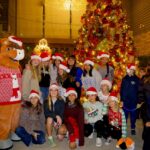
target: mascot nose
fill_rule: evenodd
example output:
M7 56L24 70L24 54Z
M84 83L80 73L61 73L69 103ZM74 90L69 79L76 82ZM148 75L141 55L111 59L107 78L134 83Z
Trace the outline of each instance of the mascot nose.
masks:
M25 49L16 49L17 53L16 57L13 59L18 61L23 59L25 55L24 50Z

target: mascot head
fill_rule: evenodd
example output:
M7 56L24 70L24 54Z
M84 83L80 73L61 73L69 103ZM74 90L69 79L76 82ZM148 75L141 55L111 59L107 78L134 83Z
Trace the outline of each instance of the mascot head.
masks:
M10 68L14 68L14 69L19 67L19 61L23 59L25 54L24 53L24 49L22 47L23 44L21 40L18 38L14 36L9 36L8 38L4 38L0 40L0 66L2 66Z

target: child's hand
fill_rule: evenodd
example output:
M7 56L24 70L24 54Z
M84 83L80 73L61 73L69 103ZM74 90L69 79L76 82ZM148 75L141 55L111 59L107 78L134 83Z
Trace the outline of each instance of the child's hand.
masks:
M58 126L59 124L59 127L62 123L62 120L60 116L56 116Z
M148 122L144 125L146 125L146 127L150 127L150 122Z
M90 108L85 108L85 110L87 113L91 111Z
M80 87L80 82L76 82L76 86L79 87Z
M37 141L37 136L40 134L35 132L32 134L35 140Z

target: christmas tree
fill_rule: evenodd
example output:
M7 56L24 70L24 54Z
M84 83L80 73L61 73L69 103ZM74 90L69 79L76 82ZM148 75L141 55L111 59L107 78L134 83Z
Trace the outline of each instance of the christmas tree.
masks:
M116 85L115 83L113 87L115 91L119 89L119 88L122 77L125 75L126 71L126 67L128 63L132 63L135 59L135 49L133 39L133 34L127 22L127 17L125 12L123 11L122 4L121 0L87 0L87 4L86 11L81 18L82 27L79 30L79 37L76 44L76 49L75 53L79 62L83 62L86 57L92 58L95 62L97 62L97 58L96 57L99 51L108 52L110 55L110 63L115 69L115 75L114 73Z

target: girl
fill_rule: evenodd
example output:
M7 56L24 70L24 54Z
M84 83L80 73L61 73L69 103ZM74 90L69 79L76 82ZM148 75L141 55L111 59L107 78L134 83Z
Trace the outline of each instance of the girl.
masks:
M81 77L83 72L81 68L76 66L76 59L74 55L71 55L68 59L67 64L68 62L68 66L70 70L69 76L71 79L71 83L74 84L74 88L76 89L78 96L79 100L81 95L81 90L82 84Z
M108 136L107 134L106 139L107 137L106 145L109 145L111 141L111 138L119 140L122 136L122 138L126 138L126 133L127 135L126 130L127 126L126 125L126 121L125 117L124 112L122 109L121 107L120 109L119 101L117 97L117 93L116 93L112 91L109 96L108 98L108 102L109 108L107 113L108 115L108 122L106 123L107 125Z
M102 79L101 75L93 68L94 64L94 62L89 59L86 59L84 62L84 71L83 69L82 81L83 87L86 91L89 87L93 87L96 88L97 92L100 88L100 83Z
M57 76L58 72L59 64L64 60L62 54L58 53L56 53L52 56L53 62L54 63L50 65L50 69L51 83L52 85L52 83L56 83Z
M83 146L84 144L84 113L83 108L78 99L77 98L77 93L74 88L68 88L65 94L66 98L67 96L66 102L64 116L64 121L67 129L69 133L69 145L70 149L75 149L79 144L79 146Z
M83 103L83 105L85 113L85 126L84 124L85 132L85 136L91 138L93 138L93 132L95 128L97 135L96 141L96 145L97 147L101 147L102 145L102 140L101 140L103 128L103 120L102 122L103 117L102 108L103 110L103 105L99 100L99 98L98 98L96 89L93 87L91 87L87 89L86 93L88 100L87 102Z
M41 79L40 67L41 57L35 54L32 54L31 56L31 60L29 62L26 66L26 67L23 72L22 81L22 96L23 100L28 101L28 100L30 93L31 90L36 90L34 91L40 92L39 83L39 82Z
M108 100L108 97L110 93L109 91L111 90L112 86L111 80L110 82L107 78L105 78L101 81L100 86L100 90L98 94L98 96L100 100L103 104L107 104Z
M61 126L63 122L64 106L64 101L58 96L58 92L59 88L57 84L53 84L51 85L50 86L49 91L49 95L48 99L44 102L44 110L46 121L46 128L48 136L48 140L50 144L51 147L55 147L56 145L53 139L52 134L52 130L54 126L57 129Z
M30 93L29 97L29 101L26 101L23 106L21 114L20 122L20 126L16 129L16 133L27 146L28 146L32 143L31 142L35 144L43 144L45 141L45 136L44 129L45 125L44 124L45 122L44 117L44 113L43 108L40 102L40 97L38 92L33 90Z
M43 101L48 97L50 82L50 72L49 67L50 59L50 55L46 52L42 52L41 55L40 54L42 64L40 65L42 66L41 69L41 81L39 82L40 88L41 94L42 92L42 97Z

